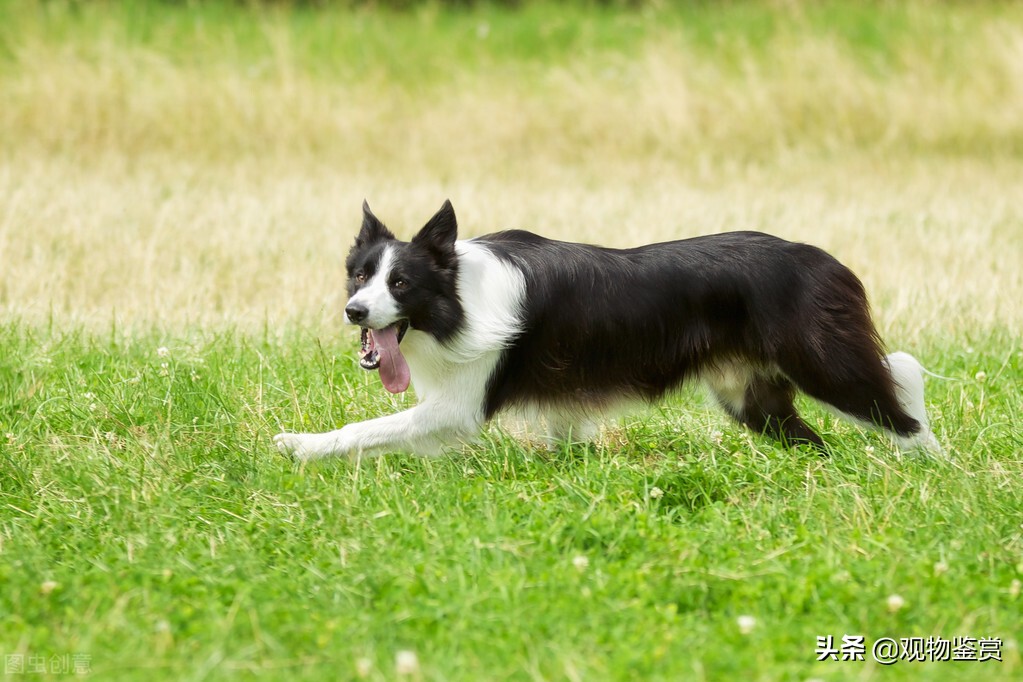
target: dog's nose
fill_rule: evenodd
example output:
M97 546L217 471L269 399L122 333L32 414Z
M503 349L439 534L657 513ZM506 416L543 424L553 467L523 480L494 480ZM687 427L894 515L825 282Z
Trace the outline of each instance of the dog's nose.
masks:
M345 309L346 316L350 322L356 324L361 322L367 318L369 311L366 306L358 303L349 303Z

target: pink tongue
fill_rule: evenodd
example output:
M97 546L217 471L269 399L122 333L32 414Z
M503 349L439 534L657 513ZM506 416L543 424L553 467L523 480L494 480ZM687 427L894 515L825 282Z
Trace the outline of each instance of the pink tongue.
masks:
M399 393L404 391L408 388L410 381L410 372L407 364L399 349L399 345L396 325L378 330L372 330L374 345L379 354L380 365L379 370L382 382L387 390L393 393Z

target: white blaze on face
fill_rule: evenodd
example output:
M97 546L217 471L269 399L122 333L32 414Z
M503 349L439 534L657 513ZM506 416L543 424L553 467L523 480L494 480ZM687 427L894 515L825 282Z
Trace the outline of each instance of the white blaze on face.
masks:
M400 317L399 305L392 295L388 283L394 258L393 246L386 246L382 253L375 274L348 300L348 305L356 304L364 306L368 311L368 317L357 324L365 327L379 329L395 323ZM351 323L346 314L346 321Z

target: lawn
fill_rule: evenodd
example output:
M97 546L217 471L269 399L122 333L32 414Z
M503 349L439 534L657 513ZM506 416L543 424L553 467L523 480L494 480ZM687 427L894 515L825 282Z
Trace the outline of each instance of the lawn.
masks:
M592 7L528 3L523 7L361 6L32 2L0 4L0 664L12 679L193 680L249 679L602 680L1019 679L1023 566L1023 207L1023 7L1013 3L725 3ZM698 388L607 424L597 443L549 451L514 437L499 423L461 454L431 460L397 454L359 463L337 460L297 466L276 453L270 437L281 430L319 430L401 409L413 396L391 396L356 362L357 335L341 325L343 258L357 227L363 198L404 238L450 197L466 236L510 227L616 246L737 229L757 229L822 245L862 276L887 345L915 353L930 370L927 407L950 460L902 455L884 436L841 422L808 401L801 408L834 449L832 458L781 448L728 422ZM876 662L872 645L886 637L920 644L928 661ZM841 659L843 636L864 637L864 661L821 660L830 635ZM968 646L982 661L945 661L935 642Z

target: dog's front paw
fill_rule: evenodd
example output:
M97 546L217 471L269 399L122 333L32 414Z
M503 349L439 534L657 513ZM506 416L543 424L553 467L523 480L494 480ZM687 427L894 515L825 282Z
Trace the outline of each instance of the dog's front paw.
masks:
M320 438L319 434L283 433L274 436L274 442L278 450L284 455L299 461L306 461L322 457Z

